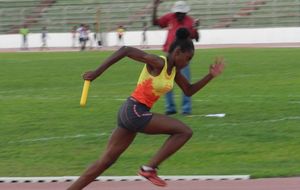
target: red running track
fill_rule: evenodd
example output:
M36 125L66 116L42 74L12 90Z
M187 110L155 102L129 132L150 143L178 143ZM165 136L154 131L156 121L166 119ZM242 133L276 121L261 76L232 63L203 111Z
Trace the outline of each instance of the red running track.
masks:
M239 180L217 180L203 181L199 180L195 181L168 181L168 187L158 187L153 185L146 181L138 181L104 182L94 182L88 186L85 190L146 190L209 190L300 190L300 177L293 177L289 178L269 178L261 179ZM62 190L67 188L71 183L69 182L60 182L58 183L0 183L0 190Z

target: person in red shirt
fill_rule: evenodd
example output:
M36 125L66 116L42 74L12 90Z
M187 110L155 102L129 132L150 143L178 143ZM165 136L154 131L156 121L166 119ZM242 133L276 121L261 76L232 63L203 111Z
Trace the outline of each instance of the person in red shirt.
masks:
M185 1L176 1L171 10L172 12L164 15L157 19L157 9L161 1L159 0L154 0L152 20L153 25L158 26L162 28L168 28L167 38L163 46L163 51L168 53L171 43L176 39L176 31L180 28L186 28L191 33L190 38L199 41L199 34L197 28L198 24L199 26L198 20L195 20L191 17L186 14L190 11L190 8ZM169 115L177 113L176 108L173 97L173 92L171 91L166 94L166 114ZM183 93L182 98L182 114L186 115L191 114L191 98L186 96ZM189 63L185 68L181 70L182 74L190 81L190 74Z

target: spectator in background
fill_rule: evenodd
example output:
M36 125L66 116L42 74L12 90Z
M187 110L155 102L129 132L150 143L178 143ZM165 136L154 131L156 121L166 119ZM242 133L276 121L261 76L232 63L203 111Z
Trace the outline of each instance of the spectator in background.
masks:
M97 48L102 48L103 44L102 40L102 36L100 32L98 32L94 34L94 37L97 44L96 45Z
M152 17L152 24L164 28L168 28L167 38L163 47L163 52L168 52L169 48L171 44L174 40L176 36L177 29L182 28L187 28L191 35L190 38L198 40L199 36L197 29L197 24L192 17L188 16L187 14L190 10L189 5L184 1L176 1L171 10L172 12L164 15L157 19L157 9L161 1L159 0L154 0L153 12ZM176 107L173 96L173 92L171 91L166 94L166 114L169 115L177 113ZM182 94L182 114L186 115L191 114L191 98ZM189 63L185 68L181 70L182 73L186 78L190 83L190 74Z
M42 30L41 35L41 39L42 43L41 50L48 49L47 42L48 34L47 27L43 27Z
M148 28L147 23L145 20L143 23L142 40L141 44L142 48L148 48L147 45L147 33L146 35Z
M85 50L86 46L86 42L88 41L88 34L86 25L82 24L81 24L79 28L77 29L77 33L79 33L79 37L80 49L81 51Z
M123 37L124 37L125 28L121 25L117 28L116 32L117 32L118 41L117 46L120 46L124 45L124 41Z
M20 27L19 33L21 34L22 38L21 50L28 50L28 38L29 30L27 26L28 25L24 25L21 29Z
M75 48L76 44L76 38L77 26L73 26L72 31L71 29L72 39L72 48Z
M93 35L94 43L96 43L95 48L100 48L102 47L102 43L101 34L99 30L99 23L94 23L94 31Z
M87 39L89 42L90 49L93 49L94 47L94 39L95 39L92 31L90 27L88 26L90 25L86 25L86 28L88 39Z

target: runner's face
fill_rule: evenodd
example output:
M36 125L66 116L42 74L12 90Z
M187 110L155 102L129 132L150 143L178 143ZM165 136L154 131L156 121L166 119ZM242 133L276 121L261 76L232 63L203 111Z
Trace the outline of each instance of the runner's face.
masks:
M188 65L188 64L193 57L194 55L194 50L189 50L191 51L182 52L181 50L177 50L179 51L174 54L175 66L178 68L176 69L181 69Z

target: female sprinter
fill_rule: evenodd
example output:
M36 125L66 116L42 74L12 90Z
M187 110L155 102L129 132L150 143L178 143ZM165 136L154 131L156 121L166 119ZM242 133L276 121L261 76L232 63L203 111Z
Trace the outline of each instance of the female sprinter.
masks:
M158 186L166 186L166 182L158 176L156 170L160 164L183 146L192 137L192 131L187 125L176 119L160 114L150 112L151 107L159 98L167 92L172 89L174 80L187 96L191 96L201 89L211 80L222 72L224 68L224 62L222 58L217 58L214 64L210 66L208 74L203 78L194 84L190 84L181 73L180 70L187 65L194 55L194 46L189 36L188 30L184 28L180 28L176 33L176 39L171 46L166 57L153 55L147 53L132 47L122 47L103 62L96 70L86 72L83 76L84 80L88 80L92 81L101 75L109 67L125 57L144 63L145 65L140 75L137 87L121 107L118 114L118 126L113 132L108 143L107 147L102 156L85 171L67 190L80 190L90 183L112 165L127 148L132 143L138 132L148 134L165 134L169 136L163 145L147 164L141 167L138 174Z

